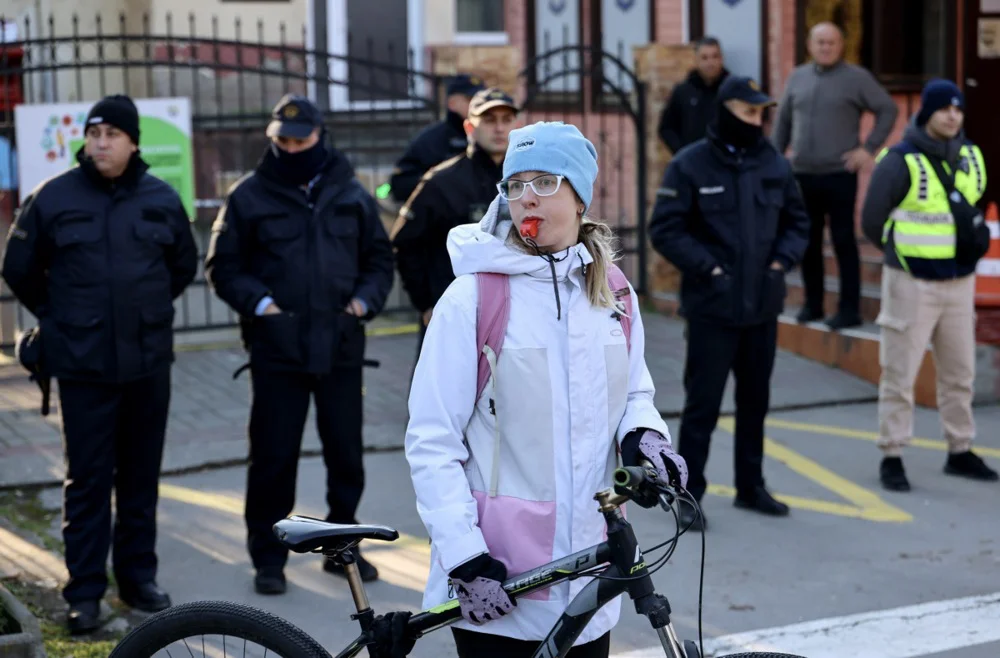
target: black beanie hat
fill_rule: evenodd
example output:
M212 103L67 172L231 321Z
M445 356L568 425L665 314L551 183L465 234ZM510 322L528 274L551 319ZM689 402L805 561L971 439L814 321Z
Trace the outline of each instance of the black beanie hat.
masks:
M106 97L93 106L87 116L85 126L95 125L103 123L112 125L120 129L128 135L134 143L138 146L140 136L138 111L133 101L127 96L118 94Z
M938 79L933 79L926 84L922 92L921 107L916 119L917 126L924 126L933 114L939 110L952 106L956 106L964 111L964 95L957 85L950 80Z

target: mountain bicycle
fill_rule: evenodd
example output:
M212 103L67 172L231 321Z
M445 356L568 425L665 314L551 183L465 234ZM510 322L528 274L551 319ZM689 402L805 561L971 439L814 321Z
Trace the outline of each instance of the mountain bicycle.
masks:
M627 592L637 613L648 618L668 658L701 658L704 654L701 636L701 596L703 591L705 546L702 534L702 562L699 595L699 642L679 640L670 619L671 609L666 597L656 592L650 575L667 563L683 533L673 502L683 500L701 510L691 495L662 481L649 463L616 469L613 487L596 493L594 497L607 525L607 541L510 578L502 586L513 599L580 577L594 578L576 595L534 654L534 658L564 658L599 608ZM331 658L319 643L291 622L251 606L223 601L205 601L178 605L147 618L122 639L108 658L151 658L156 655L173 656L168 647L180 642L179 654L196 656L188 640L201 635L203 655L233 656L227 649L226 636L263 646L266 654L287 658ZM395 529L381 525L340 525L302 516L292 516L274 525L277 538L295 553L321 553L343 565L357 612L350 616L359 622L362 633L335 657L352 658L371 646L370 655L375 655L377 622L387 617L377 617L371 607L355 561L354 547L364 540L394 541L399 535ZM670 546L664 555L649 565L631 527L619 508L630 499L672 511L678 526L674 537L652 548L648 553ZM453 600L416 614L404 613L406 652L423 636L462 619L458 600ZM205 651L204 634L223 635L222 650L210 654ZM730 655L722 658L804 658L785 654L755 652Z

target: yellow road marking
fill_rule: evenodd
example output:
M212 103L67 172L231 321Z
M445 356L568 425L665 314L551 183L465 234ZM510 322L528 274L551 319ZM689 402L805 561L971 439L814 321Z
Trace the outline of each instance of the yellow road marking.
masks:
M772 427L810 433L849 438L874 442L878 440L878 433L874 432L852 429L829 425L815 424L777 419L768 419L766 424ZM912 446L939 451L947 451L948 445L946 441L923 438L914 438L910 441ZM1000 449L981 446L976 446L975 451L985 456L1000 457Z
M422 593L425 589L430 567L430 547L426 538L422 538L399 532L399 538L393 542L369 541L364 544L365 556L380 570L380 579L387 583ZM192 488L161 482L158 488L161 498L167 499L242 517L244 510L244 500L234 495L200 491ZM198 546L187 542L193 548L201 550Z
M791 470L813 481L828 490L849 501L853 505L845 505L822 500L792 497L784 500L790 506L808 510L872 521L889 522L912 522L912 516L903 510L885 502L875 493L841 476L787 447L777 443L765 437L765 455L782 463ZM734 429L734 418L728 417L720 419L718 427L732 433Z

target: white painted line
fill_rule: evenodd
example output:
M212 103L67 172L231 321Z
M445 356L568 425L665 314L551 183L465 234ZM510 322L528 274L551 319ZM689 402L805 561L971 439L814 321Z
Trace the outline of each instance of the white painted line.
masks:
M813 621L741 633L705 640L706 658L720 658L729 654L751 651L778 652L811 658L913 658L1000 641L1000 592L992 594L942 601ZM610 658L663 658L663 649L658 647L615 654Z

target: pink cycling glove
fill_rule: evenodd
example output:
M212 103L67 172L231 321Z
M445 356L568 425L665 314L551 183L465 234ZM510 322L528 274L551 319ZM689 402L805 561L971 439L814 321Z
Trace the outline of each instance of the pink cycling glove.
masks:
M484 553L455 569L449 574L460 604L462 616L475 625L481 625L488 621L498 619L511 611L516 605L503 588L503 582L507 576L505 564Z

